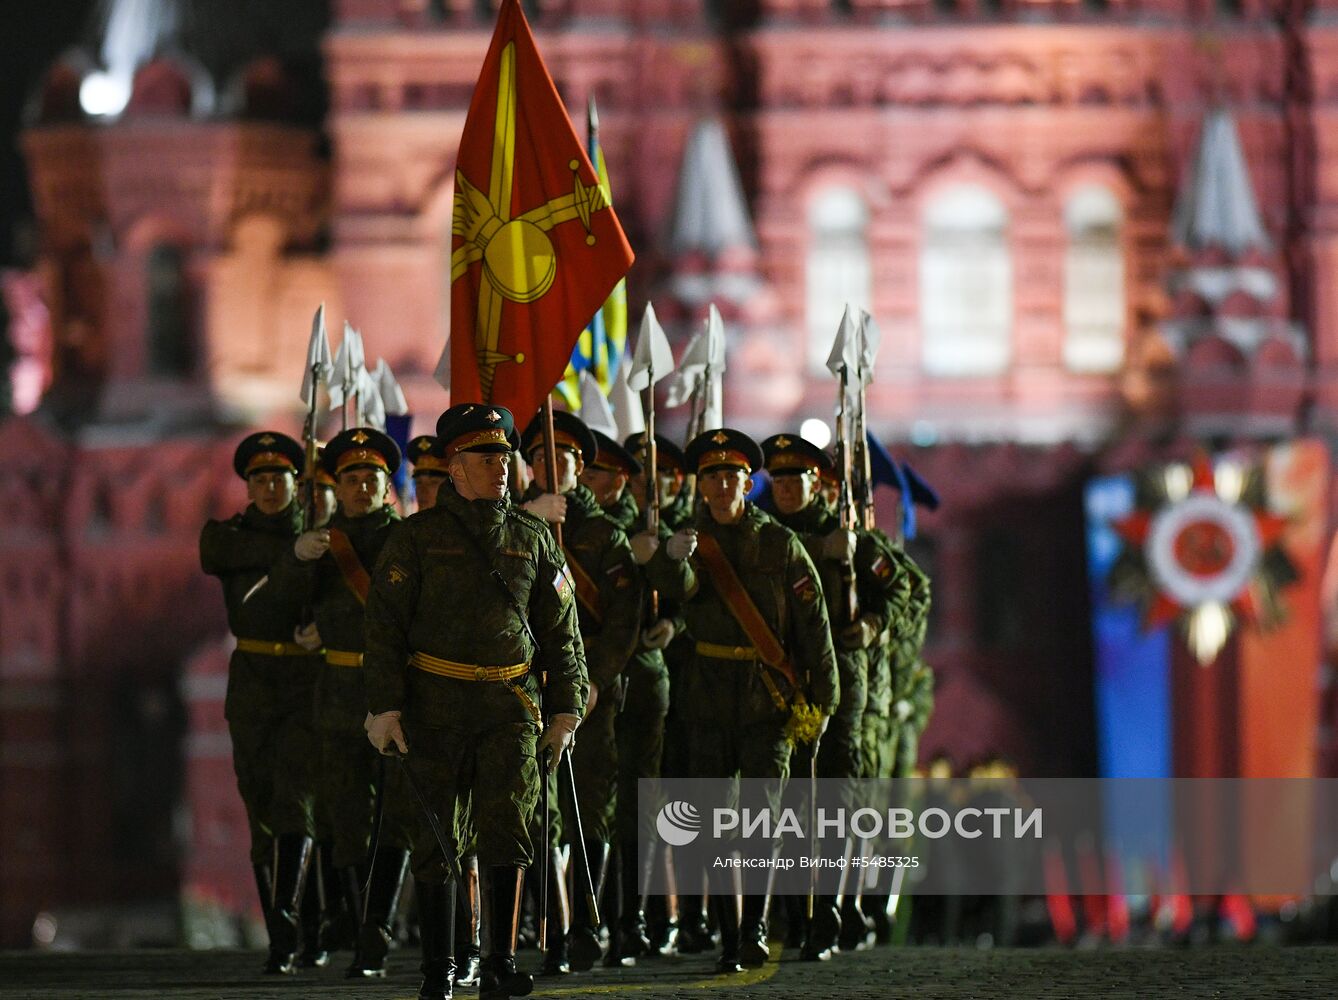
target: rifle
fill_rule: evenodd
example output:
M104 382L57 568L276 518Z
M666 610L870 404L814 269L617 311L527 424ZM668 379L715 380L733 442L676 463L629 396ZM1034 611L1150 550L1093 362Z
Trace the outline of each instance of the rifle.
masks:
M304 529L313 530L316 526L316 488L315 484L317 457L316 426L317 418L317 385L319 381L319 364L312 364L307 416L304 423L303 442L305 449L305 474L302 484L301 500L304 517Z
M853 532L857 527L857 517L852 492L853 463L850 442L850 416L848 412L848 390L849 370L848 365L842 364L839 370L839 405L837 417L837 449L840 468L840 483L838 505L839 521L841 528ZM858 601L854 569L849 559L839 562L842 593L841 612L844 623L855 622L859 615Z

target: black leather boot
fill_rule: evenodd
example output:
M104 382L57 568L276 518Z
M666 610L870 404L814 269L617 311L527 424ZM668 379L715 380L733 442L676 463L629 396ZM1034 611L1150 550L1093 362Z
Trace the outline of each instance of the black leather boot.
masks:
M548 875L546 939L539 943L545 954L540 974L546 977L568 975L572 972L567 945L567 933L569 926L569 911L561 850L553 847L550 851Z
M463 986L476 986L479 978L480 952L480 919L479 872L477 856L469 856L462 863L463 884L461 892L457 893L459 910L456 916L456 965L453 982Z
M840 911L841 928L839 938L840 949L844 952L851 952L868 948L874 943L876 928L873 920L865 915L860 908L857 896L853 893L848 893L843 899Z
M273 869L269 863L253 863L253 871L261 907L262 918L268 928L272 906L273 888Z
M616 955L625 964L633 964L637 959L650 954L652 949L648 931L642 891L646 872L654 859L654 846L649 844L647 853L640 853L636 843L624 843L619 847L620 895L619 929Z
M803 961L826 961L832 957L832 950L837 944L843 926L834 895L819 895L814 898L814 912L812 921L805 920L805 931L800 956ZM806 912L807 904L807 897L797 897Z
M602 955L599 925L590 906L585 872L580 865L579 855L573 847L572 910L572 925L568 940L573 971L589 971ZM607 872L610 844L590 839L584 843L596 900L600 897Z
M267 974L293 974L297 969L296 960L301 947L300 908L305 888L313 843L311 838L296 834L283 834L277 840L277 854L273 885L272 906L268 916L267 926L270 940L269 953L263 971Z
M525 869L518 866L490 866L481 871L482 930L483 934L479 1000L507 1000L511 997L529 995L533 988L533 978L516 970L515 949Z
M768 937L766 919L767 895L744 895L742 902L742 917L740 929L739 959L742 965L750 967L758 967L764 964L769 954Z
M421 968L424 978L418 994L419 1000L452 1000L455 977L454 948L456 894L454 883L428 884L415 879L415 890L417 898L423 960Z
M335 888L333 894L338 900L328 918L326 930L326 946L329 951L355 950L363 906L362 897L366 877L359 865L335 870L335 875L332 882Z
M320 849L316 847L315 854L309 867L306 886L301 903L300 916L302 935L302 947L298 964L303 968L324 967L330 963L330 954L323 944L322 933L325 893L319 861Z
M680 894L678 898L679 906L679 925L676 945L679 952L685 954L695 954L714 949L715 943L706 921L702 893L688 894Z
M742 965L740 961L740 928L736 897L731 888L724 885L717 886L713 881L710 901L720 933L721 954L717 962L717 971L723 974L737 973L742 971Z
M380 978L385 976L385 964L393 934L393 927L401 891L409 859L409 852L399 848L377 847L360 926L354 960L346 972L346 978Z

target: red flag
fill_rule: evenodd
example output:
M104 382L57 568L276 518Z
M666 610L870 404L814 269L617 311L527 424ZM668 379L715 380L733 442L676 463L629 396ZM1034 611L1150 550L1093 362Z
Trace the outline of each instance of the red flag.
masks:
M579 335L635 258L538 52L518 0L503 0L496 29L468 112L457 161L452 244L450 391L452 402L481 401L510 407L522 426L560 379Z

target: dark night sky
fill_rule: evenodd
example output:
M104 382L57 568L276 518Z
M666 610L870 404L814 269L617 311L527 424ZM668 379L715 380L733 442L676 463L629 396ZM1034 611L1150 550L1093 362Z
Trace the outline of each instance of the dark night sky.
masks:
M81 39L91 17L95 0L0 0L0 267L22 262L22 248L15 239L16 227L22 227L31 212L24 166L17 144L24 103L46 67L66 48Z

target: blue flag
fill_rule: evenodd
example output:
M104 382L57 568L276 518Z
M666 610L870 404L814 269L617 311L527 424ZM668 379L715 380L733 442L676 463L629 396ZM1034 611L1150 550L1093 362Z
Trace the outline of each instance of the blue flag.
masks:
M941 502L937 492L907 464L897 462L880 442L870 433L865 433L869 450L871 474L874 486L885 485L897 490L901 495L901 534L904 539L914 539L917 530L916 505L935 511Z

